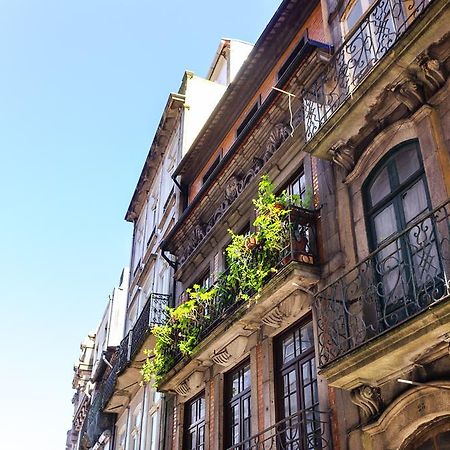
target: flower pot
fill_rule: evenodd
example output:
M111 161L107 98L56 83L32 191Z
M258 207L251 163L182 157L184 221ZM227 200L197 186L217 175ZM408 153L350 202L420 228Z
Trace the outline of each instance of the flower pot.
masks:
M249 236L246 243L246 246L248 250L253 250L258 244L258 242L256 236Z

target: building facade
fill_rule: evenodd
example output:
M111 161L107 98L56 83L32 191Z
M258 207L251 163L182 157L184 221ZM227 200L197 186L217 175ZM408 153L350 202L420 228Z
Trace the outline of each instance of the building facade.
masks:
M124 329L129 279L129 268L123 268L118 285L111 293L102 318L95 333L88 335L81 345L81 355L74 367L74 376L72 386L75 391L73 399L74 413L72 427L68 434L66 446L66 450L85 450L93 448L111 450L114 430L115 416L103 411L103 400L108 370L111 366L110 361L124 336Z
M186 72L179 92L170 96L125 219L135 224L124 337L105 372L104 413L115 414L114 449L220 450L249 449L421 450L449 448L450 436L450 245L450 107L448 75L450 68L450 9L449 0L284 0L252 49L243 42L222 40L206 81ZM269 237L262 210L282 218L273 249L268 251ZM244 258L236 259L229 247L238 241ZM243 290L251 274L261 282L255 288ZM141 384L143 363L147 378L156 377L156 383ZM261 188L261 180L270 180L270 195ZM266 195L263 206L252 201Z
M449 8L448 1L368 1L338 2L284 1L256 44L252 52L174 173L186 199L183 213L163 243L162 250L172 255L178 264L174 273L179 301L194 297L182 294L192 286L217 287L212 300L192 315L195 347L187 352L181 347L166 355L170 366L159 382L160 390L173 398L171 433L165 447L173 449L321 448L352 449L405 449L444 448L450 441L448 280L449 260L448 200L449 188L448 94ZM312 198L307 209L292 207L286 245L290 256L280 252L280 260L254 299L224 296L221 275L229 266L224 250L231 240L228 228L243 235L254 230L255 214L251 200L258 196L258 182L267 173L278 193L283 190ZM172 326L172 341L176 347L183 326Z

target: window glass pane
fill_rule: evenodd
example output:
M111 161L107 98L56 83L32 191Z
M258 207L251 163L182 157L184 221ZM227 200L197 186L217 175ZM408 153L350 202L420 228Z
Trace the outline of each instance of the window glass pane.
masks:
M414 219L421 213L427 209L427 201L424 183L423 180L420 180L415 184L408 190L402 195L402 200L406 224Z
M243 378L243 388L244 390L250 387L251 380L250 367L248 366L244 369Z
M391 192L388 171L386 166L376 178L371 187L369 193L370 193L371 203L373 207L377 204Z
M407 178L419 170L421 167L416 149L412 148L409 150L400 152L400 153L395 159L396 166L399 180L400 184L404 182Z
M376 238L376 243L379 244L387 238L393 234L397 232L397 228L395 212L393 204L391 204L377 214L374 218L374 222Z
M360 0L356 0L352 7L351 8L346 18L347 30L350 30L356 24L363 13L363 7Z
M306 326L302 327L301 332L301 351L303 352L313 346L313 332L312 323L308 323Z
M294 358L295 354L294 353L294 339L292 334L284 340L283 341L283 362L286 362Z

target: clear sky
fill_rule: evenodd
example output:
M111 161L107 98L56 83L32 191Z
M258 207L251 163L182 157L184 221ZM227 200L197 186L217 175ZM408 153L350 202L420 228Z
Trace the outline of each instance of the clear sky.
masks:
M79 343L88 332L95 329L106 303L107 297L118 280L122 266L128 265L131 240L131 226L123 218L169 92L177 90L185 68L205 77L221 36L255 42L281 0L173 1L137 0L0 0L0 232L0 306L1 328L0 384L2 408L0 414L0 450L64 450L66 432L71 426L72 367L79 354Z

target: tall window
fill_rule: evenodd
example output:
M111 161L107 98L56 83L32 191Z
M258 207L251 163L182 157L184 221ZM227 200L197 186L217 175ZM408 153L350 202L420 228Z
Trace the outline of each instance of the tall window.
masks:
M298 195L300 198L300 200L305 200L307 195L306 178L303 168L300 173L288 184L287 188L288 194L293 195Z
M312 321L295 326L281 336L276 346L278 361L277 363L280 375L278 387L278 404L279 420L286 420L280 428L284 448L291 450L321 449L320 438L321 434L319 413L318 409L319 405L317 384L316 365Z
M375 271L379 285L378 293L381 298L384 326L388 326L412 314L417 306L413 299L418 297L409 295L410 290L417 292L426 282L439 275L440 265L431 221L427 220L419 230L415 227L408 233L395 237L420 215L430 209L430 204L426 180L417 141L411 141L404 144L389 155L374 171L365 187L367 217L371 250L375 250L382 246L377 255Z
M186 403L185 408L185 442L187 450L205 450L205 398L203 394Z
M251 435L251 386L250 363L248 361L231 372L226 376L225 389L226 405L225 418L224 437L226 448L236 445L248 439ZM244 444L239 448L243 450L250 447L250 443Z

